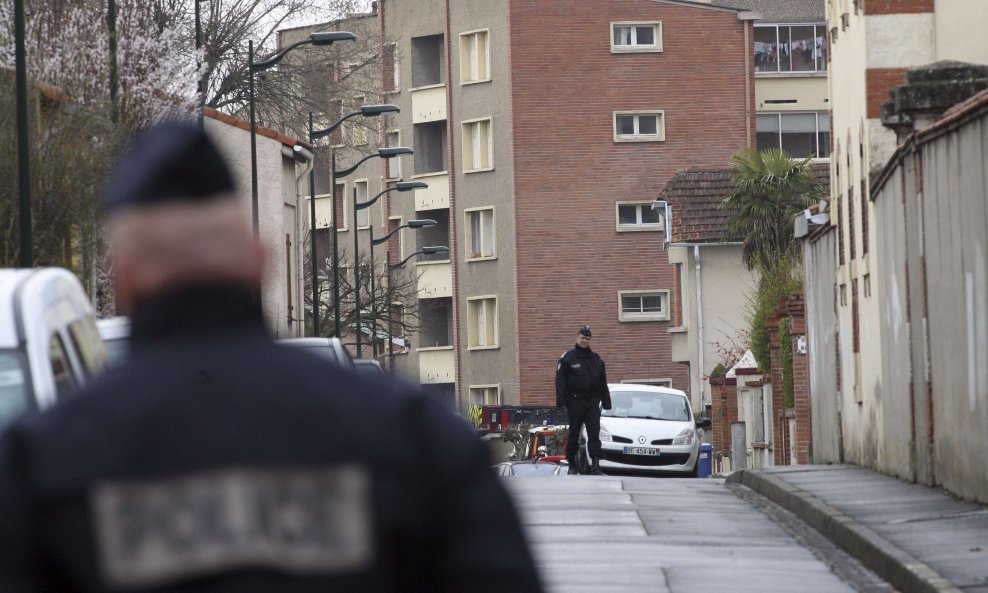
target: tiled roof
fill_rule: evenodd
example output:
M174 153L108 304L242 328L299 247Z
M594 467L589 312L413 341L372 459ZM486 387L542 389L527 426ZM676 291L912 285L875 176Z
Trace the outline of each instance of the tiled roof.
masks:
M658 199L668 202L670 209L670 243L721 242L727 241L726 221L728 213L720 207L721 203L734 189L732 169L720 169L718 170L689 170L677 172L659 195Z
M677 172L656 199L667 201L670 207L670 243L713 243L739 241L728 236L726 225L729 213L720 207L722 203L734 190L733 169L712 169L708 170L687 170ZM821 163L811 166L812 176L829 192L829 164Z
M300 145L308 149L312 150L312 145L304 140L298 139L265 127L256 126L256 134L274 139L289 147ZM230 125L246 130L250 131L250 123L236 117L220 112L213 108L203 107L203 115Z

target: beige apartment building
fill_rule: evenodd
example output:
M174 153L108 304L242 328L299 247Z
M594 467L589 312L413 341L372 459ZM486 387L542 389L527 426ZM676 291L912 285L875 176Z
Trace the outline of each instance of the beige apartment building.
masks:
M843 461L907 472L918 451L898 446L884 432L897 424L892 418L902 411L883 404L894 384L911 375L916 386L923 383L924 369L909 369L909 360L882 361L895 335L884 330L881 300L896 301L907 286L902 278L885 286L876 280L879 271L876 256L876 227L884 222L876 219L869 187L871 176L881 171L896 148L896 133L882 125L882 104L889 100L889 90L904 83L909 70L946 60L988 64L988 47L983 32L988 21L988 3L978 0L827 0L826 12L830 49L830 95L833 137L829 222L808 237L804 247L811 362L810 377L813 400L813 461Z

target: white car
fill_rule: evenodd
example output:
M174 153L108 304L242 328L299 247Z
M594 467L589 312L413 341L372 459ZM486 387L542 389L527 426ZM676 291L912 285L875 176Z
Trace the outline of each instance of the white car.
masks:
M609 384L612 406L611 410L602 410L600 436L602 448L599 464L604 474L609 470L625 470L639 472L673 473L696 476L701 441L698 429L710 426L710 419L695 419L688 397L683 391L669 388L637 384ZM586 441L586 429L583 428L579 463L585 468L589 456Z
M338 338L308 337L288 338L275 340L277 344L307 351L322 358L328 362L348 370L356 371L355 364L351 354Z
M93 310L78 279L69 271L58 268L38 268L34 269L0 269L0 430L25 413L47 408L72 393L77 387L108 367L108 354L96 328Z

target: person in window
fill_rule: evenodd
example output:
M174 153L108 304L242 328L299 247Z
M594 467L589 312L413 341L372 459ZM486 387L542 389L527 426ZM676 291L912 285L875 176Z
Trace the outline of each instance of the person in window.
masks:
M539 577L511 500L488 468L488 452L469 425L413 386L377 378L365 378L299 350L275 345L265 328L259 299L266 254L217 148L198 127L168 122L141 135L108 182L108 225L119 310L131 316L131 351L125 362L85 385L77 397L12 425L0 442L0 591L178 592L501 592L508 581L513 590L541 593Z
M556 406L567 408L569 427L566 454L571 474L577 474L584 470L593 475L603 475L599 467L599 458L601 454L601 442L599 438L601 407L610 410L612 405L606 375L605 365L601 357L589 347L592 334L590 326L584 325L578 331L574 348L564 353L557 364L555 384L556 388ZM581 468L577 457L581 431L585 425L587 432L587 446L590 459L590 468Z

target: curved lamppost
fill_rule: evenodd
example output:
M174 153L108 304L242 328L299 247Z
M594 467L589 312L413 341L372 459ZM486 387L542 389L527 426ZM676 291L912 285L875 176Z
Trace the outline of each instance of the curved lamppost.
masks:
M251 161L252 216L253 228L256 236L259 232L258 193L257 168L254 73L263 71L272 67L282 60L289 52L302 45L327 46L339 41L353 41L357 38L352 32L317 32L312 34L307 38L290 45L265 60L254 62L253 40L248 42L249 106Z
M412 258L418 255L431 255L449 252L449 246L426 246L411 254L396 264L389 264L388 266L389 280L390 278L390 270L401 268ZM394 360L393 341L389 332L389 368L393 369Z
M319 302L317 276L317 251L315 229L315 173L313 168L310 172L309 184L310 190L310 264L312 277L313 327L313 334L319 337ZM340 336L339 284L337 268L338 256L335 181L336 177L335 164L335 150L331 150L330 183L332 217L332 241L334 268L333 274L335 335ZM313 130L313 113L309 112L309 141L311 145L315 140L329 136L346 120L359 115L370 117L399 112L400 108L393 104L375 104L362 106L360 110L348 113L326 128L319 130Z
M373 336L376 337L377 311L376 288L376 277L374 259L374 246L385 242L401 229L406 228L418 229L428 227L435 226L437 221L430 219L417 219L401 225L392 230L383 237L375 239L373 233L373 225L370 226L370 247L369 255L371 278L371 288ZM414 189L423 189L429 186L422 182L403 182L410 186L404 189L392 188L401 191L408 191ZM372 341L375 357L377 353L376 341ZM390 324L389 322L388 334L390 340ZM390 309L388 312L390 322Z
M362 357L362 336L359 258L359 235L357 227L357 212L370 207L382 196L391 191L410 191L427 187L427 184L420 182L399 182L390 188L386 188L370 199L363 202L357 202L356 187L354 189L353 205L354 255L355 292L356 338L356 349L358 358ZM378 156L382 156L383 151L388 151L389 156L396 156L402 154L413 154L412 149L401 147L379 149ZM373 283L374 279L373 264L371 259L371 295L373 304ZM361 162L375 155L369 155L352 167L346 170L348 174L357 168ZM371 223L371 239L373 239L373 227Z
M378 149L377 153L367 154L351 166L341 170L332 169L332 177L334 185L336 178L348 176L357 170L362 163L374 157L385 158L414 154L414 150L407 147L387 147ZM357 349L358 359L360 356L360 337L361 333L359 303L359 265L355 258L354 265L355 278L354 282L357 306L356 312L357 320ZM338 257L338 251L334 240L334 286L336 303L339 302ZM352 224L353 226L355 246L357 241L356 210L356 188L354 188L354 212ZM337 327L339 327L339 318L337 314ZM358 255L355 248L354 256ZM333 192L335 196L335 186ZM336 306L338 311L338 303Z

